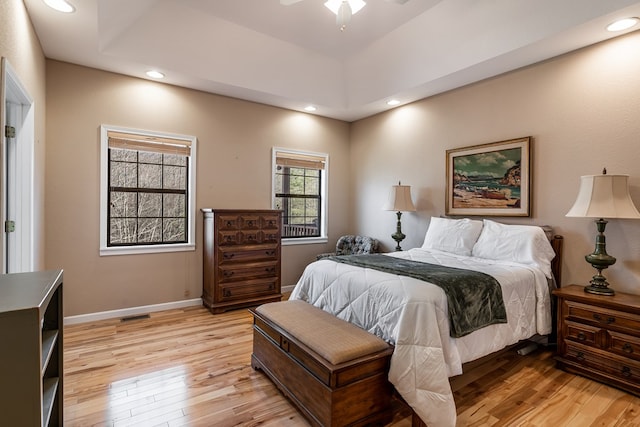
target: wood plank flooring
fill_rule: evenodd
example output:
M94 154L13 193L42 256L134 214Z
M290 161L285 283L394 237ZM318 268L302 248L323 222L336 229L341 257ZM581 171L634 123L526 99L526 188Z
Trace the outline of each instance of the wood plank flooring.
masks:
M64 426L109 426L307 426L306 421L261 372L254 371L250 366L252 317L245 309L213 316L201 306L184 309L152 313L149 318L122 322L116 319L65 327ZM573 427L596 426L640 426L640 398L595 382L555 369L551 351L542 349L526 356L519 356L513 351L508 351L484 363L478 363L451 381L456 399L459 426L562 426ZM391 427L411 427L410 411L397 402Z

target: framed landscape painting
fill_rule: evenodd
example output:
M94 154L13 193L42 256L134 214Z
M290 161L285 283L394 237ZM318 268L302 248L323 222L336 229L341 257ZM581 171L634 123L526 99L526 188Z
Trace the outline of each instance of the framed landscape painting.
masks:
M511 140L447 150L446 179L446 214L465 216L530 216L531 177L530 166L530 136Z

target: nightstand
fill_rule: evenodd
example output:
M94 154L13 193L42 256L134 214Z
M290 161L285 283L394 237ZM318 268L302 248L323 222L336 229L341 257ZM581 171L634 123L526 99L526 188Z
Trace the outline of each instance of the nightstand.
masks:
M556 359L557 367L571 373L575 373L640 396L640 295L617 293L613 296L604 296L585 293L582 286L572 285L552 291L558 299L558 345Z

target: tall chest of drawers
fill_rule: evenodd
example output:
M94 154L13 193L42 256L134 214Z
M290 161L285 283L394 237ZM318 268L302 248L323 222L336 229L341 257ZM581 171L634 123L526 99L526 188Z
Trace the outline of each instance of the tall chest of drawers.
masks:
M204 217L203 283L202 303L213 313L220 313L230 309L250 306L281 300L281 229L282 225L281 210L252 210L202 209Z
M604 296L585 293L582 286L571 285L554 291L554 295L558 297L558 349L556 358L557 366L566 371L582 375L640 396L640 296L622 293L617 293L613 296Z

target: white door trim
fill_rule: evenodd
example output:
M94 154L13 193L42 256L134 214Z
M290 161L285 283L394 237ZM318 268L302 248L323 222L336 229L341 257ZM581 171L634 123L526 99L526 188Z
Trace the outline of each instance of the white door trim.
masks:
M2 58L2 65L1 105L3 109L0 119L0 129L2 136L1 160L0 164L2 185L0 190L1 206L0 226L3 232L6 219L14 220L16 224L15 232L7 240L7 233L2 232L2 273L9 273L33 271L35 262L34 250L35 246L34 237L35 222L33 209L34 203L34 152L35 130L34 103L15 72L6 58ZM8 116L15 122L10 124L15 127L16 135L11 141L5 137L5 128ZM7 183L11 183L11 190L7 195ZM11 162L8 168L6 162ZM11 153L11 157L6 156Z

